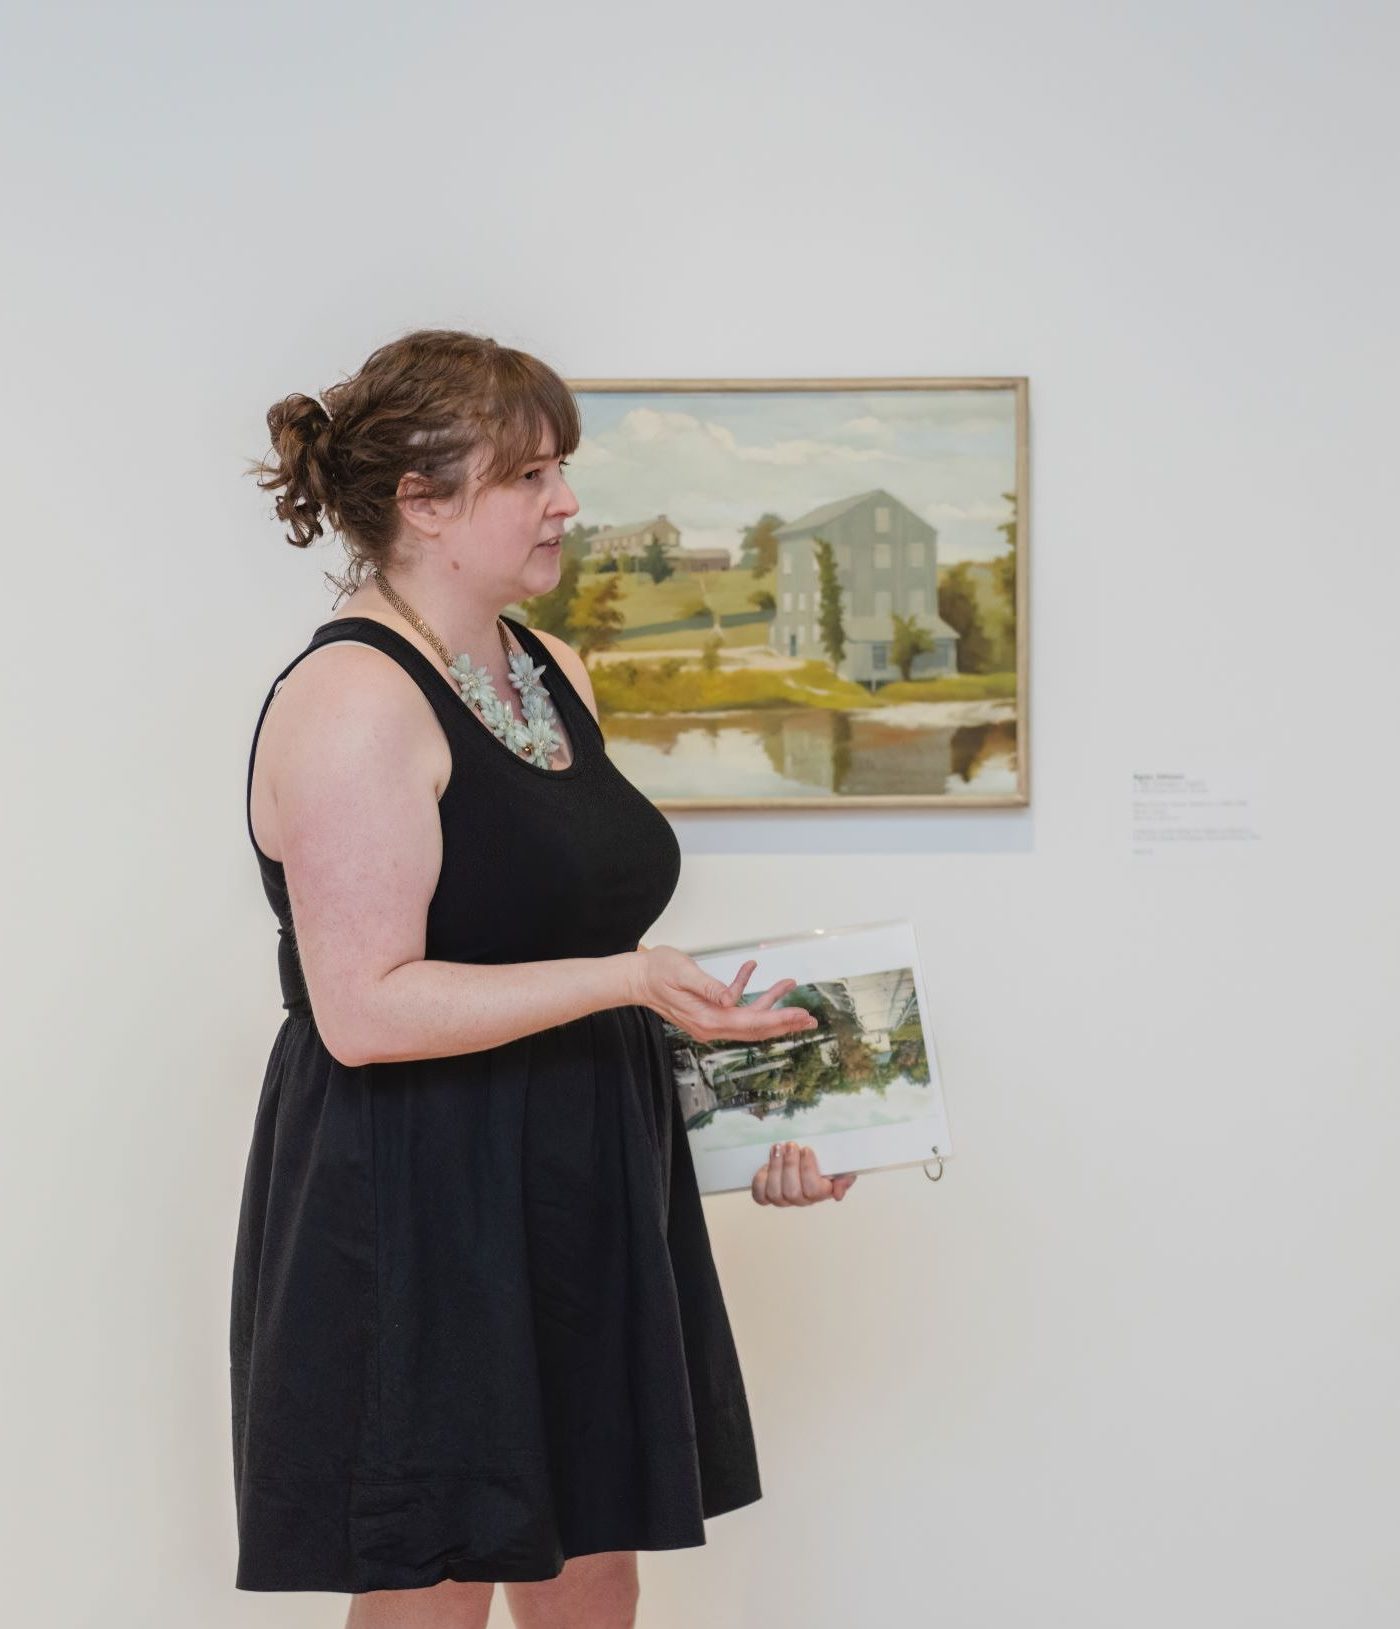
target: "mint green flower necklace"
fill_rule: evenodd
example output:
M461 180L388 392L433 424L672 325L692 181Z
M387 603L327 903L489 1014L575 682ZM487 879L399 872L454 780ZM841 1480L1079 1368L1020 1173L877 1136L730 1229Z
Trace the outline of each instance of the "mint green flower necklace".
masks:
M497 695L489 668L474 665L467 651L453 656L444 643L391 587L378 568L371 575L383 596L427 639L442 658L457 683L464 703L517 755L547 770L554 753L566 743L555 727L560 721L540 680L544 667L531 661L527 652L513 650L500 616L495 621L510 669L509 681L520 694L524 721L518 720L509 705Z

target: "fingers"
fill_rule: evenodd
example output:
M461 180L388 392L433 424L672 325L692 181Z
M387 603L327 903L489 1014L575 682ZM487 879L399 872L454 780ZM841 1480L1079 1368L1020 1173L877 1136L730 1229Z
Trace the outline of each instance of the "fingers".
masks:
M805 1033L818 1028L817 1020L803 1008L760 1009L755 1002L727 1016L724 1021L726 1038L755 1039L771 1038L797 1033Z
M781 1155L784 1145L780 1143L770 1145L768 1162L755 1173L752 1186L754 1199L763 1204L784 1204L781 1188Z
M740 998L758 963L753 959L746 960L728 984L704 972L693 959L679 952L684 964L680 977L672 976L667 1001L651 1001L672 1023L700 1041L723 1039L756 1040L775 1038L819 1028L817 1019L800 1006L775 1010L776 1003L797 987L797 979L779 979L767 990L745 1003ZM724 1009L721 1018L715 1010Z
M742 992L749 978L757 965L756 961L750 960L743 964L728 987L736 1000Z
M790 1142L783 1145L779 1163L779 1182L784 1203L795 1205L805 1205L813 1202L805 1192L804 1188L801 1163L804 1151L800 1145Z
M749 1004L750 1010L771 1008L776 1001L796 987L797 980L789 978L776 981L767 991L757 997Z
M705 999L726 1007L737 1007L745 986L757 963L751 960L743 963L734 979L727 986L718 980L706 978L700 991Z
M804 1206L832 1197L840 1198L856 1178L851 1173L834 1180L822 1176L815 1151L808 1146L788 1142L771 1144L768 1163L756 1171L751 1183L751 1194L757 1203L779 1206Z
M767 1008L772 1006L775 1001L796 987L797 982L793 977L776 981L769 989L749 1003L750 1008ZM758 961L751 959L743 963L735 977L726 988L736 1003L754 970Z
M806 1204L831 1197L832 1185L828 1179L822 1175L815 1152L808 1146L801 1146L798 1153L797 1170L799 1189Z
M669 1005L671 1019L697 1040L760 1040L813 1031L819 1027L818 1019L799 1006L774 1009L761 998L747 1004L730 1006L717 996L715 1001L692 1003L689 991L679 990ZM723 1015L716 1012L716 1005L726 1006Z

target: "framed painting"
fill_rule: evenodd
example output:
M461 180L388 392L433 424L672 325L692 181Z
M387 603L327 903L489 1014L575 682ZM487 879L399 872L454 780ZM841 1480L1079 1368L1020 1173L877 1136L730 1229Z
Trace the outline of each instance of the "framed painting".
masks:
M661 809L1020 805L1027 803L1027 478L1028 380L1013 377L718 380L572 380L584 427L569 473L581 510L565 536L559 587L520 606L525 621L566 638L586 661L611 758Z

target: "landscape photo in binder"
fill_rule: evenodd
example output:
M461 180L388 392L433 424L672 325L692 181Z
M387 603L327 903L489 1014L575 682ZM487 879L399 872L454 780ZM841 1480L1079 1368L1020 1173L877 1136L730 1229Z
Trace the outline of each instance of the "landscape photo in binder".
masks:
M911 922L898 920L711 947L687 952L708 972L728 983L747 959L757 962L739 1005L748 1004L780 978L798 981L777 1006L801 1005L819 1021L812 1031L754 1042L727 1039L700 1041L664 1020L674 1082L702 1193L747 1188L774 1140L811 1145L824 1175L922 1164L951 1155L951 1145L922 969Z

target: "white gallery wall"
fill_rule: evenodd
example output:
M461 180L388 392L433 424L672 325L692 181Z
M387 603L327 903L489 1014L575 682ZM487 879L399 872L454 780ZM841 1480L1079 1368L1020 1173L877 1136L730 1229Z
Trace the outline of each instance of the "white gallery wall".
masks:
M1030 381L1031 806L1025 809L672 814L685 854L680 888L649 940L685 945L907 914L921 938L956 1155L937 1185L915 1169L863 1176L842 1204L772 1211L732 1194L705 1205L750 1392L765 1498L710 1523L705 1547L642 1555L642 1624L1112 1629L1378 1629L1396 1614L1400 1351L1396 684L1397 12L1378 3L736 5L169 5L133 4L11 9L2 72L7 247L0 317L5 464L4 1467L5 1618L30 1629L341 1625L345 1598L236 1592L227 1377L228 1281L248 1134L279 1007L275 933L243 822L247 748L263 694L332 606L338 545L294 552L243 465L265 449L265 409L291 390L319 391L410 326L464 326L538 353L567 377L1028 376ZM1128 835L1134 773L1200 769L1247 789L1257 842L1135 858Z

